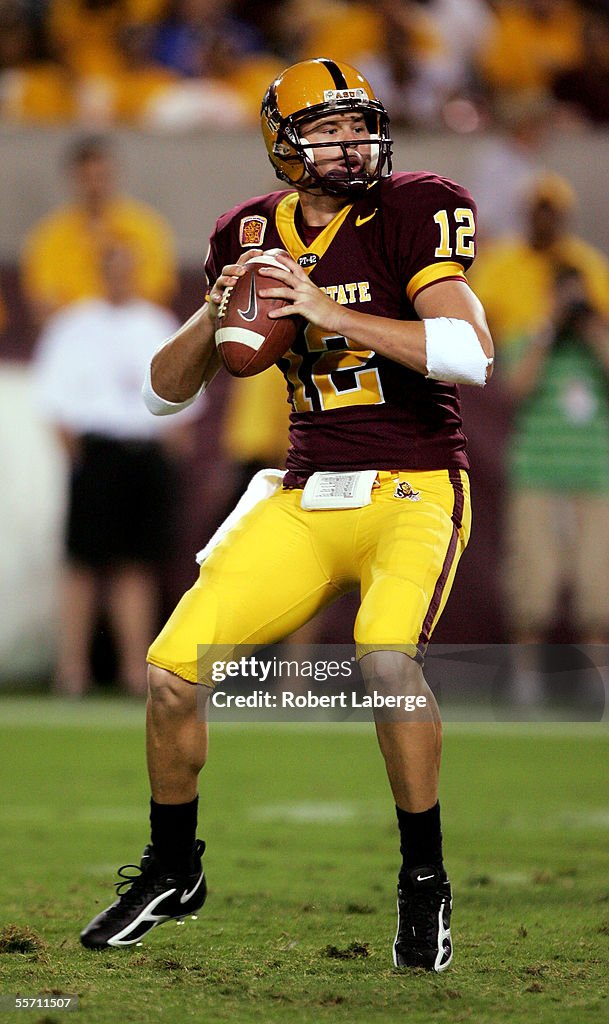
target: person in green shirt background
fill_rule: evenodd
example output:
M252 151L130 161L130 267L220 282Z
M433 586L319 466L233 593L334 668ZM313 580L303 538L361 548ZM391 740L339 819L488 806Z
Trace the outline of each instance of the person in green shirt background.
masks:
M564 590L568 586L578 642L588 644L607 642L609 618L609 326L587 300L585 284L578 270L568 265L556 264L553 307L547 322L532 335L519 337L503 349L503 376L514 404L513 428L507 455L507 478L510 496L507 523L506 579L509 617L513 641L519 645L539 644L546 640ZM525 668L515 679L514 699L521 704L535 704L541 697L541 678L529 655L523 654Z

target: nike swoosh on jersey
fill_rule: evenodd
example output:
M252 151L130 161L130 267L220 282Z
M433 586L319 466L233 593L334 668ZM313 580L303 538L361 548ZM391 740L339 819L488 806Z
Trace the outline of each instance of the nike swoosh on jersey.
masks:
M355 221L357 227L361 226L371 220L376 214L378 212L378 208L374 208L376 209L369 215L364 217L358 214L356 218L356 223Z
M256 274L254 272L251 277L249 301L249 307L245 310L238 309L238 311L242 318L248 322L255 321L257 314L256 280Z
M204 877L202 872L196 884L193 889L189 892L183 893L180 897L180 903L185 904L195 893L201 884Z

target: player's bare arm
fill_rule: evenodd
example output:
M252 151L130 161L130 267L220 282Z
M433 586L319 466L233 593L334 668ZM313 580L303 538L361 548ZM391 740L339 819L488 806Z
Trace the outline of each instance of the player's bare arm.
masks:
M220 365L215 352L213 324L208 315L207 303L188 320L154 356L151 365L151 380L154 391L159 397L168 402L178 403L185 402L198 392L203 384L208 384L215 375Z
M226 288L231 287L243 272L243 264L254 255L259 255L262 250L252 250L241 255L237 263L225 265L209 292L209 298L154 356L151 366L151 383L156 394L167 401L178 403L186 401L199 391L202 385L208 385L222 366L214 342L215 324L219 306Z
M269 317L276 318L298 313L323 330L342 335L355 345L379 354L424 375L429 373L425 325L419 321L403 321L358 312L334 301L313 283L299 265L287 256L279 255L278 260L285 265L285 271L269 266L261 267L260 273L282 283L261 291L261 297L285 298L291 305L270 312ZM473 327L485 357L493 359L493 344L482 305L466 283L459 281L443 281L425 289L415 300L415 309L421 320L448 317L468 323ZM492 364L488 365L486 380L491 376Z

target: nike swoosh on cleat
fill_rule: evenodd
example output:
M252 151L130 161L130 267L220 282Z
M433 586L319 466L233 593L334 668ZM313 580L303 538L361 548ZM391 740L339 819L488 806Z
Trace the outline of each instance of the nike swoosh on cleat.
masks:
M361 226L371 220L376 214L378 212L378 208L374 208L376 209L369 215L364 217L358 214L356 218L356 223L355 221L357 227Z
M249 303L248 309L244 310L239 309L238 311L242 318L248 322L255 321L257 314L256 280L256 275L253 273L251 277Z
M196 884L193 889L189 892L183 893L180 897L180 903L185 904L195 893L201 884L204 878L204 874L202 872Z
M421 882L425 880L428 880L434 877L434 876L435 875L431 874L427 876L421 876L417 875L417 881Z
M171 915L165 914L156 914L152 912L168 897L174 894L176 890L173 888L162 893L158 896L146 907L142 911L136 918L113 936L106 941L109 946L120 946L132 944L138 941L143 936L139 934L133 939L129 938L129 935L136 931L139 925L146 922L150 922L150 927L146 931L150 931L153 927L170 919Z

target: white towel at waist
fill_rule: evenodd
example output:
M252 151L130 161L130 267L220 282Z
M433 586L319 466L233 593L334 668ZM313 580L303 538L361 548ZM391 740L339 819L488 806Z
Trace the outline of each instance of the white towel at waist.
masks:
M286 471L271 468L261 470L254 475L249 483L247 488L235 507L217 529L203 549L197 553L196 560L199 565L208 557L211 552L230 530L254 507L261 501L273 495L281 485Z

